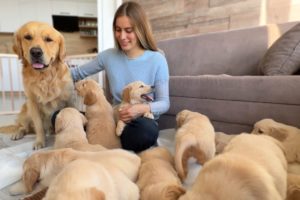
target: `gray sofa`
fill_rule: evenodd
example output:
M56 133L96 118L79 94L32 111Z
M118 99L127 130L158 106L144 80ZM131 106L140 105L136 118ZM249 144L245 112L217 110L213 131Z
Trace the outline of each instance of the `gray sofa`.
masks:
M281 24L277 26L265 26L229 31L198 35L175 39L167 40L159 42L159 48L163 50L165 54L169 65L170 77L170 110L159 119L159 123L160 129L173 128L176 126L175 117L178 112L184 109L187 109L205 114L211 119L216 131L222 131L229 134L236 134L244 131L249 132L252 128L254 123L259 120L265 118L272 118L277 121L291 125L300 127L300 77L295 75L283 76L264 76L259 73L258 65L270 45L270 39L275 32L280 35L297 23L291 23Z

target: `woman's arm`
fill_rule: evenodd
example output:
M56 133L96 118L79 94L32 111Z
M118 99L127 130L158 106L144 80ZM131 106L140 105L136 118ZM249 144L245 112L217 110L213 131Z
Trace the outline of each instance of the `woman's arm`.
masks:
M83 79L87 77L103 70L104 68L100 58L99 54L96 58L89 62L83 65L71 68L71 74L74 81L77 81Z

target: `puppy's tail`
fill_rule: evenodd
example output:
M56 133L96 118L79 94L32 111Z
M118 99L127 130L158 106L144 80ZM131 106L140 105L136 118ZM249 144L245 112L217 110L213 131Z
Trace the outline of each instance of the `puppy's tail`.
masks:
M16 133L19 129L21 127L15 124L11 124L13 125L9 125L0 127L0 133Z
M287 199L299 199L300 197L300 175L296 174L288 173L287 184Z
M164 188L163 189L162 194L162 198L160 199L165 200L176 200L182 195L186 192L184 188L182 186L176 185L169 185Z
M189 157L191 157L193 149L195 148L193 148L196 144L196 139L192 138L182 138L181 142L176 144L175 153L175 168L178 174L179 177L183 182L186 177L188 172L187 169L187 164Z

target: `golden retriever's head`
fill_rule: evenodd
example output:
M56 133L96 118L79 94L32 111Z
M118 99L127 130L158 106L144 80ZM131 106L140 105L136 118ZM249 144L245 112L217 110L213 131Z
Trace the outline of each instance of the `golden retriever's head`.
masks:
M64 130L68 127L76 126L81 125L83 126L86 125L87 121L86 117L84 115L74 108L69 107L61 110L57 115L55 122L55 133L58 133Z
M141 81L135 81L125 86L122 93L122 101L125 102L132 104L143 103L148 101L152 101L153 99L149 94L153 92L153 86L147 85Z
M75 84L75 88L76 90L78 95L84 98L84 104L87 105L92 105L96 103L98 98L105 98L103 89L102 89L96 81L92 79L86 79L84 80L79 81Z
M14 41L13 50L22 60L25 67L30 66L36 70L40 70L45 69L51 65L56 62L63 62L66 53L65 49L64 40L63 36L55 29L51 26L45 23L39 22L28 22L21 27L15 32L14 37Z
M254 128L251 133L254 134L262 134L271 136L275 138L280 141L284 141L287 138L288 134L288 130L285 125L277 122L271 119L264 119L259 121L254 124Z
M186 110L183 110L178 113L177 112L176 119L177 126L178 128L180 127L189 119L193 112L185 109Z

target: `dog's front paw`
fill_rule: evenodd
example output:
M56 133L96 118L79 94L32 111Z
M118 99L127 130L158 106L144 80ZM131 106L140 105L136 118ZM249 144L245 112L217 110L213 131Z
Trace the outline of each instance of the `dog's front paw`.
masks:
M36 141L33 145L33 150L38 150L44 147L45 147L45 142L40 141Z
M125 125L123 121L119 120L116 127L116 134L117 136L121 136L122 133Z
M19 132L12 134L11 139L12 140L18 140L23 138L25 134L23 131L19 131Z
M149 113L145 113L144 116L145 117L150 119L154 119L154 115L152 113L148 112Z

